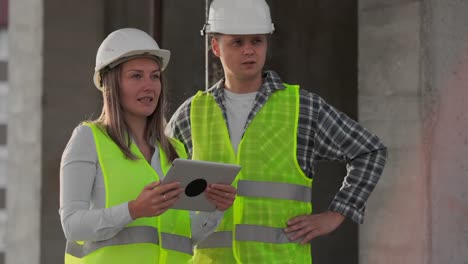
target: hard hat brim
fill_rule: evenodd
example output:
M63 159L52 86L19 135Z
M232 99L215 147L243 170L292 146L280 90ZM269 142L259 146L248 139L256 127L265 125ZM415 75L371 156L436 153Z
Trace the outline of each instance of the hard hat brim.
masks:
M217 26L215 25L205 24L202 30L202 34L219 33L227 35L244 35L267 34L273 34L275 30L273 22L272 24L268 24L257 26L253 26L240 28L235 25L222 24Z

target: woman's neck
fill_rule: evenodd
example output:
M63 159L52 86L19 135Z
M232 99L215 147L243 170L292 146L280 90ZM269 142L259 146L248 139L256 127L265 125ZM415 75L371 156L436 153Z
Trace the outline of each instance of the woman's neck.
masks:
M146 119L147 118L141 119L143 118L126 118L126 122L129 127L130 132L133 138L134 143L135 143L147 162L151 165L151 160L154 153L154 147L145 139Z
M128 126L133 139L137 145L140 145L146 143L145 140L146 119L147 118L135 118L127 117L125 120Z

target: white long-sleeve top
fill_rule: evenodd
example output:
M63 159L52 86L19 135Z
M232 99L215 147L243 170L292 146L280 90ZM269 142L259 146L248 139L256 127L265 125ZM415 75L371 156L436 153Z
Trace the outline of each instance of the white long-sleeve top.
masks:
M60 207L59 212L65 237L69 240L100 241L112 238L128 224L133 221L130 215L127 202L105 209L105 189L102 171L98 159L92 130L87 126L78 126L74 131L63 153L60 168ZM222 212L217 211L212 213L201 212L197 213L191 212L192 239L195 244L214 231L217 226L222 215ZM151 160L151 165L162 179L164 175L160 166L160 161L158 148L155 144L155 150Z

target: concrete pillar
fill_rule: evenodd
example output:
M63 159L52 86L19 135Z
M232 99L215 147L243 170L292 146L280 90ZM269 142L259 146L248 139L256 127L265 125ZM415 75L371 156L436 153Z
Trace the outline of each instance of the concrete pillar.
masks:
M383 177L369 203L367 223L360 229L360 263L463 263L467 258L467 191L466 164L468 124L466 113L466 78L468 74L466 36L468 4L464 1L382 1L360 0L359 8L359 119L368 127L377 132L389 146L389 159Z
M8 100L8 125L7 140L8 144L7 181L7 207L8 219L6 237L6 264L34 264L39 263L40 257L41 196L42 178L42 144L41 133L42 126L43 64L43 40L44 36L43 25L43 0L16 0L9 3L9 49L10 57L8 67L10 90Z
M468 154L468 114L467 109L468 87L468 16L468 2L451 0L445 1L422 1L423 11L423 32L424 58L422 66L424 94L426 99L428 125L426 131L428 147L426 157L430 163L429 170L429 190L431 206L430 215L430 229L431 235L430 246L431 250L430 255L432 263L468 263L468 168L466 158Z
M421 95L420 70L420 63L422 51L421 42L421 6L419 1L408 0L395 2L360 0L359 8L359 118L363 124L379 134L389 148L389 156L383 176L369 202L367 220L360 230L360 263L412 263L417 264L428 263L429 241L429 217L427 162L423 156L423 125L424 99Z

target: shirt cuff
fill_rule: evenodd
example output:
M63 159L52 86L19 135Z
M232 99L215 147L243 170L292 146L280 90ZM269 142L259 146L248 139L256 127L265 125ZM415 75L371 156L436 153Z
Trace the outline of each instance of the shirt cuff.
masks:
M329 207L328 209L331 211L339 213L355 222L359 224L362 224L364 219L365 207L364 207L360 210L357 209L351 205L347 204L337 201L333 201Z
M124 226L134 221L131 216L129 211L128 202L126 202L116 206L110 207L111 215L115 226Z

